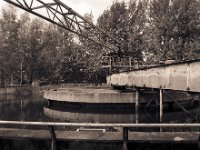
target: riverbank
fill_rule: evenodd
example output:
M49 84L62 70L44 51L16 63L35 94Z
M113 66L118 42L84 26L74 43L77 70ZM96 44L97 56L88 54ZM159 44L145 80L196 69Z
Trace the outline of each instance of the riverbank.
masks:
M0 88L0 95L16 95L16 96L20 95L21 97L21 95L28 96L32 94L32 87L28 86L23 86L25 87L10 87Z
M85 87L90 88L96 87L94 88L102 88L102 87L106 88L110 87L105 84L101 85L90 84L86 83L71 83L69 84L60 84L50 85L38 86L40 85L35 86L27 85L20 87L21 86L12 87L8 87L0 88L0 96L10 95L17 96L29 96L33 94L34 95L43 95L45 90L46 91L47 91L51 89L69 88L81 88Z

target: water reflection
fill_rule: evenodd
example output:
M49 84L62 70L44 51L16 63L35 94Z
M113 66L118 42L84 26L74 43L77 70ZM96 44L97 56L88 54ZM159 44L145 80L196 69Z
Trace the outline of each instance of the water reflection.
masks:
M23 97L12 95L0 95L0 119L3 120L25 121L45 121L49 119L49 118L44 115L43 110L44 104L45 106L47 102L41 97L43 96L34 95L27 97Z
M47 100L43 99L41 95L34 95L27 97L21 97L13 95L0 95L0 119L3 120L26 121L55 121L80 122L103 123L136 123L136 117L134 108L134 104L124 108L122 107L106 108L98 107L94 107L90 105L74 105L69 103L65 103L62 107L58 106L47 106ZM188 122L192 121L188 114L179 109L175 109L168 111L164 111L163 122ZM159 109L155 109L141 109L138 113L139 123L159 123ZM199 112L199 108L196 104L191 107L187 108L190 113L196 117Z
M86 104L78 105L69 103L65 103L61 105L53 105L46 107L44 107L44 113L45 115L51 117L49 118L59 119L60 121L75 122L80 122L101 123L137 123L135 122L144 123L159 123L159 109L155 108L153 109L147 109L141 108L137 114L135 114L135 112L134 105L127 107L110 107L112 108L106 107L108 108L96 107L90 105L92 104ZM169 110L165 110L164 113L163 118L163 122L178 122L193 121L188 114L187 114L180 109L175 108L177 109ZM199 109L198 105L194 105L192 104L191 106L187 107L189 112L194 116L198 115ZM138 116L138 121L136 121L136 120Z

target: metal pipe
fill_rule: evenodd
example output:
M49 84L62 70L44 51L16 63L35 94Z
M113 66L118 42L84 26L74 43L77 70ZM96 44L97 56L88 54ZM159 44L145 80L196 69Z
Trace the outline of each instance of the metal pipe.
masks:
M139 113L138 111L139 109L139 89L136 89L136 94L135 107L136 123L139 123L139 115L138 117Z
M127 146L128 138L128 129L129 128L125 127L123 129L123 141L122 150L128 150L128 144Z
M57 143L56 140L57 142L56 137L55 131L53 126L49 126L49 130L51 137L51 150L57 150Z
M141 123L137 124L119 123L74 123L56 122L33 122L15 121L5 121L1 120L0 123L2 125L25 125L42 126L61 126L78 127L125 127L142 128L160 128L158 127L169 128L177 127L182 128L189 128L200 127L200 123L165 123Z
M163 113L163 93L161 88L160 90L160 123L162 123ZM160 132L162 132L162 128L160 128Z

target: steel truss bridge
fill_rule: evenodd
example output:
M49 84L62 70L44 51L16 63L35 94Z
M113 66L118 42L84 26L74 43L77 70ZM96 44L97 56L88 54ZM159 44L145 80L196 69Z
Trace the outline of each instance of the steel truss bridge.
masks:
M119 46L123 43L102 29L97 27L89 20L85 18L79 14L71 8L59 0L7 0L3 0L8 3L18 7L47 21L54 24L59 26L73 33L86 39L94 42L100 46L108 49L113 52L114 51L118 50ZM102 35L107 37L116 45L108 46L104 44L100 39L101 34Z

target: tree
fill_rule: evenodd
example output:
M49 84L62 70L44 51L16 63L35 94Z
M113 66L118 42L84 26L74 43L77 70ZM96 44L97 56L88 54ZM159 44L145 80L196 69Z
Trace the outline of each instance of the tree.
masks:
M28 64L27 66L28 62L29 54L28 52L30 48L30 36L29 31L30 33L31 20L28 13L26 12L22 14L21 15L19 19L20 26L19 27L19 33L18 37L19 41L18 46L18 54L20 66L20 71L19 71L21 75L20 76L20 85L25 82L28 82Z
M128 48L127 50L128 44L128 28L127 24L128 20L128 13L125 2L116 2L114 3L113 3L109 10L104 11L102 15L97 19L97 26L103 29L103 30L123 43L124 44L120 45L114 41L108 38L107 36L103 35L101 37L102 42L111 47L118 48L119 48L119 51L123 52L124 54L128 53ZM109 53L111 52L107 52L105 53ZM116 51L113 52L116 52L117 50L116 48Z
M143 61L143 54L148 45L147 44L147 37L145 32L147 31L147 15L148 1L138 1L134 0L136 1L129 1L128 3L122 2L116 2L98 18L97 25L104 30L112 35L118 39L121 43L120 45L114 42L112 43L120 49L116 49L117 53L118 51L118 56L121 61L117 64L119 65L128 64L128 60L131 58L132 59L137 62L139 61ZM111 43L111 40L107 37L105 36L101 36L104 43ZM105 52L106 54L110 54L109 52ZM130 57L130 58L127 58L127 56Z
M192 59L192 51L196 49L199 49L199 45L195 44L199 42L199 32L200 18L200 14L199 10L200 6L200 2L197 0L175 0L173 1L172 2L172 6L173 22L175 22L174 31L174 44L176 49L175 52L176 59L179 60Z
M43 72L44 78L48 79L51 82L57 82L63 80L64 76L66 70L71 69L70 62L74 56L73 42L73 38L72 34L65 30L54 25L49 25L47 29L44 33L44 37L47 42L46 41L47 44L45 48L41 51L40 56L40 63L43 64Z
M141 61L143 60L143 53L147 47L146 46L145 32L147 31L146 27L147 19L147 5L148 5L147 1L137 1L139 2L134 1L130 1L129 3L128 12L128 17L129 15L128 22L128 34L128 49L134 60Z
M4 38L1 38L1 45L0 50L3 57L1 57L1 62L3 67L4 77L5 80L10 82L11 86L12 84L14 79L18 78L19 74L18 71L20 64L19 66L18 60L19 58L17 54L18 54L18 44L19 38L18 40L19 28L19 23L17 17L16 9L13 7L9 5L8 6L8 7L2 9L2 18L0 19L1 35Z
M27 68L27 72L29 77L30 84L31 83L35 80L39 80L41 75L40 70L41 72L41 64L39 64L40 51L46 46L46 42L43 35L44 30L43 25L44 27L44 23L38 19L33 19L31 22L29 33L30 37L29 38L28 44L29 44L27 49L26 50L26 62L27 62L25 67Z
M174 59L178 61L186 59L191 59L191 50L194 45L198 39L196 33L199 33L199 0L190 0L192 1L186 0L152 0L150 4L149 20L150 24L149 29L152 32L149 32L150 41L152 41L152 45L150 47L155 47L152 53L157 56L158 60Z

